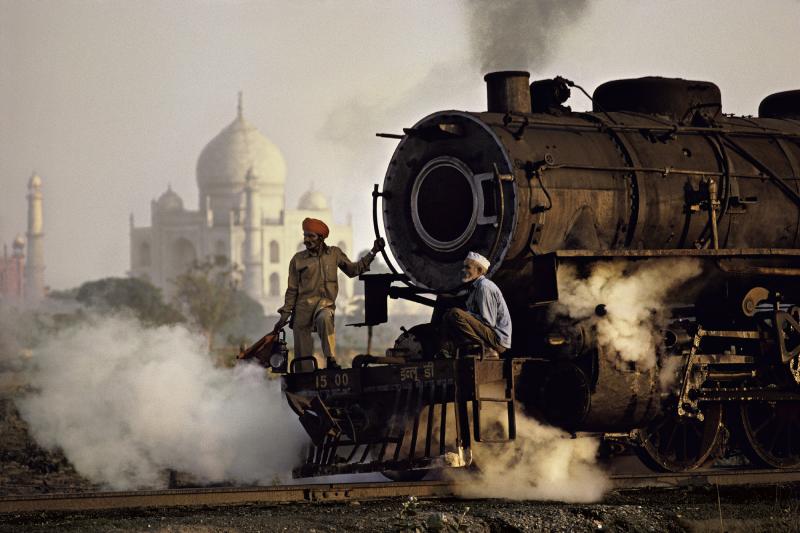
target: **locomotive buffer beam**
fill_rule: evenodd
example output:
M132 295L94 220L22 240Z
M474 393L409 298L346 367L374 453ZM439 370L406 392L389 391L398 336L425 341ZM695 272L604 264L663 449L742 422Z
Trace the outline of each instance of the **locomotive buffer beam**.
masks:
M306 463L293 471L294 478L351 473L407 471L468 466L471 460L471 439L480 442L504 442L514 439L516 434L514 388L511 373L520 365L511 360L467 358L374 365L349 369L291 373L283 377L286 396L312 441ZM498 403L506 403L508 420L499 424L507 429L500 436L496 416L487 426L485 409ZM455 414L455 434L448 430L448 411ZM370 410L370 404L384 405L366 416L365 424L364 409ZM472 421L468 412L468 402L472 402Z

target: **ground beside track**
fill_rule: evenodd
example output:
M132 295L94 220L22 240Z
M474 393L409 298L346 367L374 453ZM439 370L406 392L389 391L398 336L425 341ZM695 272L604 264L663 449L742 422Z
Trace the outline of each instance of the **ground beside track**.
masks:
M65 532L147 531L160 532L268 532L291 531L323 532L454 531L460 525L462 531L488 532L545 531L724 531L733 532L782 531L800 531L800 485L775 487L720 487L718 500L716 487L616 493L597 504L561 504L542 502L518 502L499 500L472 500L423 501L410 505L403 499L372 502L327 503L276 505L254 505L208 509L183 509L113 512L29 514L0 517L0 531Z
M353 531L454 531L458 523L464 531L487 532L511 531L740 531L750 533L760 531L800 531L800 484L775 487L719 487L719 506L715 487L612 493L599 504L573 504L492 500L473 500L423 501L409 507L404 499L376 502L268 505L253 505L207 509L178 508L166 510L0 515L0 532L62 532L150 531L169 533L255 532L290 531L338 532ZM80 477L61 455L43 450L32 441L11 402L2 400L0 406L0 494L9 495L93 490L92 485Z

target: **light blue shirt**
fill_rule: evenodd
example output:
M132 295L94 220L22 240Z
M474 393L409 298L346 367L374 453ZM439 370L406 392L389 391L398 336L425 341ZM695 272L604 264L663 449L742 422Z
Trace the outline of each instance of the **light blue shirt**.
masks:
M497 285L484 276L480 276L473 284L466 303L467 310L489 326L495 331L500 345L506 348L510 348L511 344L512 325L509 312L503 296Z

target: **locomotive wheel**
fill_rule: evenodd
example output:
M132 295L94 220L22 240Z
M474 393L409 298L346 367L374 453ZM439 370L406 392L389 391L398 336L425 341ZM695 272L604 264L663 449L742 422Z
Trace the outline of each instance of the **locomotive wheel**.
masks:
M639 431L639 444L637 452L641 460L648 466L657 471L678 472L698 468L712 459L719 446L722 423L723 410L720 404L708 404L703 407L704 421L691 418L680 418L675 415L659 416L646 427Z
M761 402L746 402L740 405L741 423L744 436L743 443L745 453L753 462L764 466L778 468L794 468L800 466L800 409L797 404L789 402Z

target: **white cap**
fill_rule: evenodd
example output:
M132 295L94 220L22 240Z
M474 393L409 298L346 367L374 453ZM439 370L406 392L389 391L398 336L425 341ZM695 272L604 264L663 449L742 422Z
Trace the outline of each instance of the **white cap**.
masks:
M487 271L488 271L490 264L488 259L482 255L475 252L468 252L466 259L473 261L478 264L482 267Z

